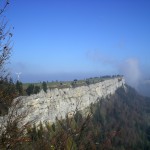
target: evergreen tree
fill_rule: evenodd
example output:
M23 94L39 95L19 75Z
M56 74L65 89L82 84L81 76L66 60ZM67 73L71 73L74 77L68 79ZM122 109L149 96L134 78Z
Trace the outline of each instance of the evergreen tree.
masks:
M30 95L34 93L34 84L29 84L29 85L26 90L27 95Z
M85 79L87 80L85 81L88 86L90 83L89 79Z
M47 92L47 84L44 80L42 84L42 90L43 88L44 92Z
M11 105L12 100L18 96L18 94L17 94L15 85L12 80L13 79L1 78L0 83L0 102L1 104L6 106L7 107Z
M40 92L40 87L39 86L35 86L34 89L34 94L36 94Z
M16 85L16 89L19 95L23 95L23 86L22 82L21 82L17 80Z

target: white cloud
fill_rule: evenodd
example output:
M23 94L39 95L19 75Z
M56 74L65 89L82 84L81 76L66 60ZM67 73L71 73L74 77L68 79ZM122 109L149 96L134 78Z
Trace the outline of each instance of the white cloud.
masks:
M88 58L92 61L102 64L111 66L116 73L116 74L120 73L118 74L124 75L125 78L127 83L128 84L136 88L137 89L140 83L141 78L143 75L140 67L140 63L138 59L136 58L130 58L122 60L119 59L121 58L118 58L116 59L109 55L103 55L105 54L101 51L100 51L92 50L94 51L89 51L87 57L88 55Z
M127 83L136 88L137 88L139 84L141 79L141 74L142 76L139 63L138 59L134 58L130 58L122 62L119 66L119 72L125 76Z

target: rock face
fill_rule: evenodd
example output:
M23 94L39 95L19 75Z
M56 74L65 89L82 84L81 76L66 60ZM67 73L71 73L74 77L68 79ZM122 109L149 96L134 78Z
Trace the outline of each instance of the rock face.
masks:
M35 123L44 122L46 121L55 122L56 117L61 118L59 117L65 118L66 114L73 115L71 114L77 110L75 109L82 110L83 110L91 104L96 102L98 98L105 97L110 94L114 94L116 90L120 87L125 85L125 81L123 77L118 77L114 78L108 79L98 83L89 85L90 86L83 86L74 88L70 88L58 89L48 90L46 94L43 90L38 94L34 95L21 97L17 98L22 103L22 107L18 109L18 112L21 113L25 110L31 109L30 110L30 111L26 118L25 118L24 122L35 120Z

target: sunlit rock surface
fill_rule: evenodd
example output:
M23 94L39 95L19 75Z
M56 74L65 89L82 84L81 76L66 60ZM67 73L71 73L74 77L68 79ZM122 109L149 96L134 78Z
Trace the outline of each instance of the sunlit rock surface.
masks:
M24 120L24 123L30 121L34 120L37 125L40 121L43 122L49 121L50 123L55 122L56 117L61 118L65 118L66 114L75 112L77 110L83 110L91 104L96 102L98 98L105 97L110 94L114 94L117 89L122 86L125 86L125 81L123 77L118 77L114 78L111 78L95 84L92 84L88 86L84 86L73 88L56 89L48 90L46 94L43 90L39 94L28 96L20 97L14 100L20 100L18 101L22 104L20 108L18 108L18 114L22 113L27 110L30 110Z

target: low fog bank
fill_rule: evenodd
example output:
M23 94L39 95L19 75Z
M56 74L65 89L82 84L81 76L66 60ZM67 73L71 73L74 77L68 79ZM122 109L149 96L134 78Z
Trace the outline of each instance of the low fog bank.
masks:
M140 60L133 58L129 58L131 59L128 59L122 62L119 66L119 72L124 75L125 79L126 79L126 83L133 87L141 94L145 96L149 96L150 98L150 74L148 70L148 69L145 68L145 66L142 66L139 61Z
M150 80L144 80L144 81L140 83L137 89L139 93L145 96L146 96L150 97Z

